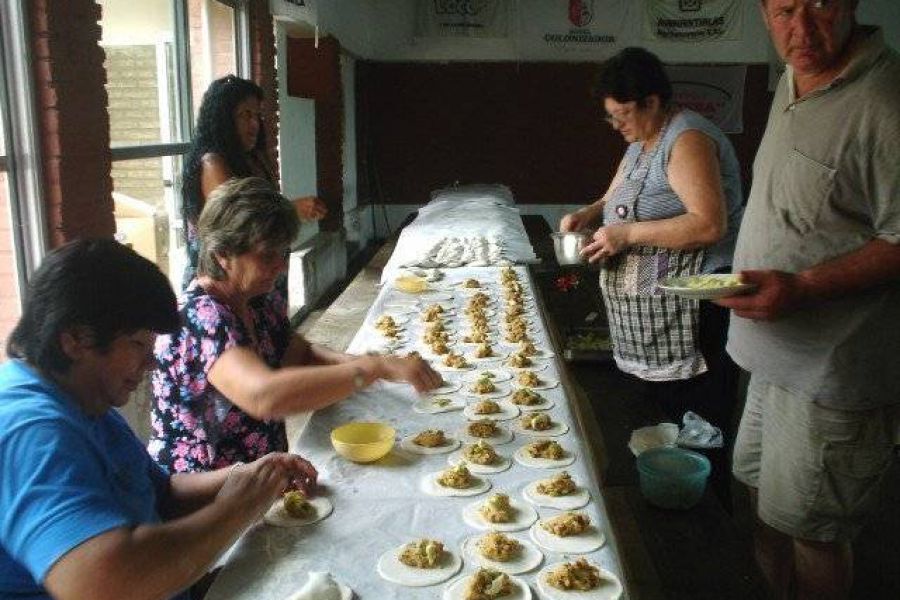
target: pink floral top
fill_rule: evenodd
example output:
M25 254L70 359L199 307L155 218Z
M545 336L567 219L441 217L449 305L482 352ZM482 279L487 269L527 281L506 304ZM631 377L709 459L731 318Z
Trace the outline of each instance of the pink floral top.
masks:
M234 346L251 346L253 342L243 323L228 306L214 299L193 279L179 300L182 329L175 334L158 336L154 350L156 365L151 375L154 403L151 416L152 432L147 449L155 461L171 472L214 470L240 461L249 462L270 452L287 450L286 432L283 421L262 421L254 419L232 403L207 380L208 372L219 356ZM278 368L292 336L283 295L269 294L255 299L251 305L252 324L258 343L254 350L271 367Z

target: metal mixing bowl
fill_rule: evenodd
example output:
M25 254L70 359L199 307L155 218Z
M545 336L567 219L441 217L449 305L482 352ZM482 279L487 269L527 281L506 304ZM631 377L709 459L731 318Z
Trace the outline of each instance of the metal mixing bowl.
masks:
M550 235L553 239L555 253L557 261L560 265L573 265L586 263L586 258L580 255L581 249L590 242L591 236L590 232L581 231L579 232L555 232Z

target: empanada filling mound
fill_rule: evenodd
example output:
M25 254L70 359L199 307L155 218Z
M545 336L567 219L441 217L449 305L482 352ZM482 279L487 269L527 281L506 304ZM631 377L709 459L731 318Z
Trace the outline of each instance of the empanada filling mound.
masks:
M510 595L512 592L512 583L508 575L493 569L479 568L472 576L466 589L464 599L467 600L493 600Z
M521 552L522 545L518 541L499 532L490 532L479 539L476 545L481 555L488 559L500 562L506 562L518 556Z
M543 397L536 392L528 388L519 388L513 394L511 400L512 403L517 405L532 406L540 403L543 401Z
M468 434L474 437L485 438L493 437L499 430L499 429L495 422L487 419L477 420L468 424L467 429Z
M496 391L496 387L491 379L484 378L480 378L474 382L470 387L470 391L474 393L481 394L488 394Z
M541 527L545 530L559 537L566 537L580 534L584 532L590 524L590 519L586 514L579 512L567 512L542 522Z
M490 344L486 343L481 343L476 349L474 353L476 358L486 358L490 357L494 355L493 349Z
M498 455L492 446L483 440L479 440L477 443L466 447L463 453L464 458L468 461L480 465L489 465L493 464L497 461Z
M442 446L446 444L447 440L443 431L438 429L426 429L415 436L411 441L415 444L424 447L432 448Z
M285 511L290 517L299 519L311 516L314 511L313 506L308 501L306 495L301 491L297 490L293 490L284 493L282 499Z
M529 357L537 354L537 349L532 340L521 340L518 351L519 353Z
M564 456L564 450L556 441L548 440L540 440L526 445L526 453L533 458L539 458L555 460L561 460Z
M599 568L589 563L583 557L572 563L565 563L549 572L546 578L548 584L558 589L569 591L573 590L582 591L588 591L598 588L602 580Z
M443 365L454 368L464 368L468 366L468 364L465 359L462 355L456 354L451 352L446 355L443 360Z
M525 356L520 353L516 352L516 353L511 354L507 362L508 365L517 368L523 368L531 366L533 362L529 357Z
M498 403L491 400L482 400L474 405L474 413L479 415L494 414L501 412L501 409Z
M522 428L534 431L544 431L553 428L553 423L550 417L547 413L533 413L522 417L520 421Z
M416 568L433 568L437 566L444 554L444 547L442 543L438 541L427 539L422 539L408 543L404 548L398 557L400 562L408 566Z
M567 471L564 471L549 479L539 482L536 488L539 494L558 497L568 495L572 493L576 490L576 485Z
M465 489L470 487L472 483L472 478L470 472L463 462L442 472L437 481L441 486L457 489Z
M512 521L515 509L510 505L509 496L505 494L494 494L487 499L481 506L478 511L484 519L490 523L507 523Z
M518 376L517 380L520 385L526 387L533 387L541 385L541 381L537 374L533 371L522 371Z

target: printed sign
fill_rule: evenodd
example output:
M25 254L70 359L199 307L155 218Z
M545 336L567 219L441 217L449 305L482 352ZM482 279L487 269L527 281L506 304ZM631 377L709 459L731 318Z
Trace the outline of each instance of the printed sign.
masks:
M674 95L673 100L679 106L690 109L702 115L717 125L726 133L743 133L743 102L746 74L746 65L733 66L667 66L666 71L672 83Z
M508 33L509 11L508 0L417 0L415 37L464 37L497 38L507 37Z
M714 40L740 40L742 33L742 0L645 0L644 37L649 40L661 40L681 42L704 42Z
M540 0L540 2L529 2L529 22L522 22L522 35L530 40L539 35L546 47L565 52L589 52L607 48L617 42L617 36L623 29L627 2L623 0Z

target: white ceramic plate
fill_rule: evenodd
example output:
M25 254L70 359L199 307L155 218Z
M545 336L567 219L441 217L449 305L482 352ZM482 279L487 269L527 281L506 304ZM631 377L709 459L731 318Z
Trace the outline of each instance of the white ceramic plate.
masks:
M481 536L474 536L462 541L462 554L466 562L483 567L490 568L509 574L518 574L530 571L538 567L543 560L543 553L530 542L517 538L522 547L520 555L508 561L503 562L493 560L483 556L479 551L476 545Z
M542 528L543 519L534 523L529 530L530 537L538 546L548 551L570 554L584 554L592 552L602 547L606 541L605 535L592 524L583 532L579 534L563 537L555 535Z
M756 288L755 284L742 283L737 274L710 274L689 276L665 278L656 285L660 290L686 298L702 300L716 299L750 292Z
M496 464L487 465L483 465L468 461L463 458L461 450L448 456L448 464L455 466L461 462L465 462L470 472L478 474L489 474L502 472L508 470L512 464L509 458L498 453Z
M443 593L442 600L465 600L467 587L472 575L466 575L448 584ZM509 595L503 596L502 600L532 600L532 593L527 583L517 577L511 576L512 591Z
M546 578L549 572L563 564L559 562L545 567L536 576L537 585L542 598L549 600L617 600L621 597L623 590L620 580L613 574L601 568L600 573L603 580L601 584L597 589L585 592L579 591L566 591L555 588L547 583Z
M486 500L480 500L467 505L463 510L463 519L466 524L474 528L487 531L492 530L505 532L514 531L520 531L529 528L538 518L538 512L530 505L510 497L510 505L515 511L513 520L507 523L491 523L482 518L479 510Z
M462 561L459 555L446 549L442 562L433 568L416 568L405 565L399 559L403 546L386 551L379 559L377 565L377 570L382 579L408 587L422 587L440 584L454 576L461 569Z
M412 440L418 434L414 434L402 439L400 445L405 450L416 454L425 455L444 454L458 449L461 444L460 440L445 436L447 443L441 446L435 447L426 447L415 444Z
M472 484L469 488L459 489L442 486L436 481L442 472L441 471L426 474L420 481L421 490L428 495L440 497L465 497L478 495L486 492L491 489L491 484L488 479L479 477L472 475Z

